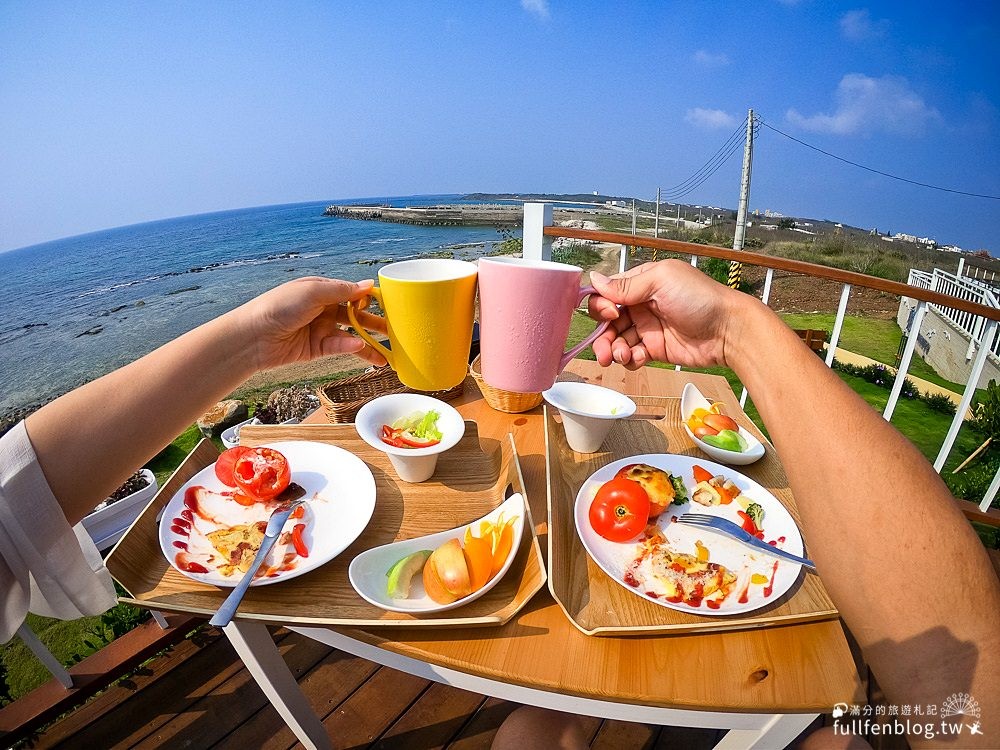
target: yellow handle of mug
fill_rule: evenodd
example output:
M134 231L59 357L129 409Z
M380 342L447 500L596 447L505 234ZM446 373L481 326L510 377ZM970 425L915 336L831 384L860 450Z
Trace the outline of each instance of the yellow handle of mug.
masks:
M393 362L392 352L372 337L359 323L356 316L355 307L358 303L353 301L348 303L347 308L347 314L352 326L359 337L384 357L389 365L395 369ZM381 289L377 287L374 287L369 290L368 294L372 297L384 308Z

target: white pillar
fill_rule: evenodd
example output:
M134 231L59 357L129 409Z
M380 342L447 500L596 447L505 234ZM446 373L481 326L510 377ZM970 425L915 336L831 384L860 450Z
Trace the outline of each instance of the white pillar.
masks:
M523 224L523 246L522 255L524 259L550 260L552 240L543 234L544 227L553 225L553 212L552 205L547 203L524 203Z

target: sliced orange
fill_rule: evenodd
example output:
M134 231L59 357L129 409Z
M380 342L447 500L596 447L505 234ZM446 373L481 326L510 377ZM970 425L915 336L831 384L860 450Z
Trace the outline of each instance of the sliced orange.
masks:
M492 576L493 558L491 544L486 538L472 536L468 532L465 539L464 552L470 575L471 587L473 592L477 591L485 585Z

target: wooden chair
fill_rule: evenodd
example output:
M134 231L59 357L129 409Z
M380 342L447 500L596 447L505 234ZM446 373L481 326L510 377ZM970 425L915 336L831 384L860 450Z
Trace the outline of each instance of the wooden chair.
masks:
M816 352L823 353L828 334L826 330L802 329L796 329L795 332L804 342L810 349Z

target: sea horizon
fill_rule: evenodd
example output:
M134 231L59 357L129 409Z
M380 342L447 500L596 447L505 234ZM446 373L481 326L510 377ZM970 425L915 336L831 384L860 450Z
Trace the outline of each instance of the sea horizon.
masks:
M373 277L382 263L468 244L455 253L472 258L502 238L494 227L423 227L323 216L326 205L376 202L394 205L426 205L463 202L461 193L414 196L377 196L256 206L147 221L44 242L0 253L0 271L15 282L0 302L0 417L14 417L138 358L166 342L285 281L305 275L322 275L355 280Z

